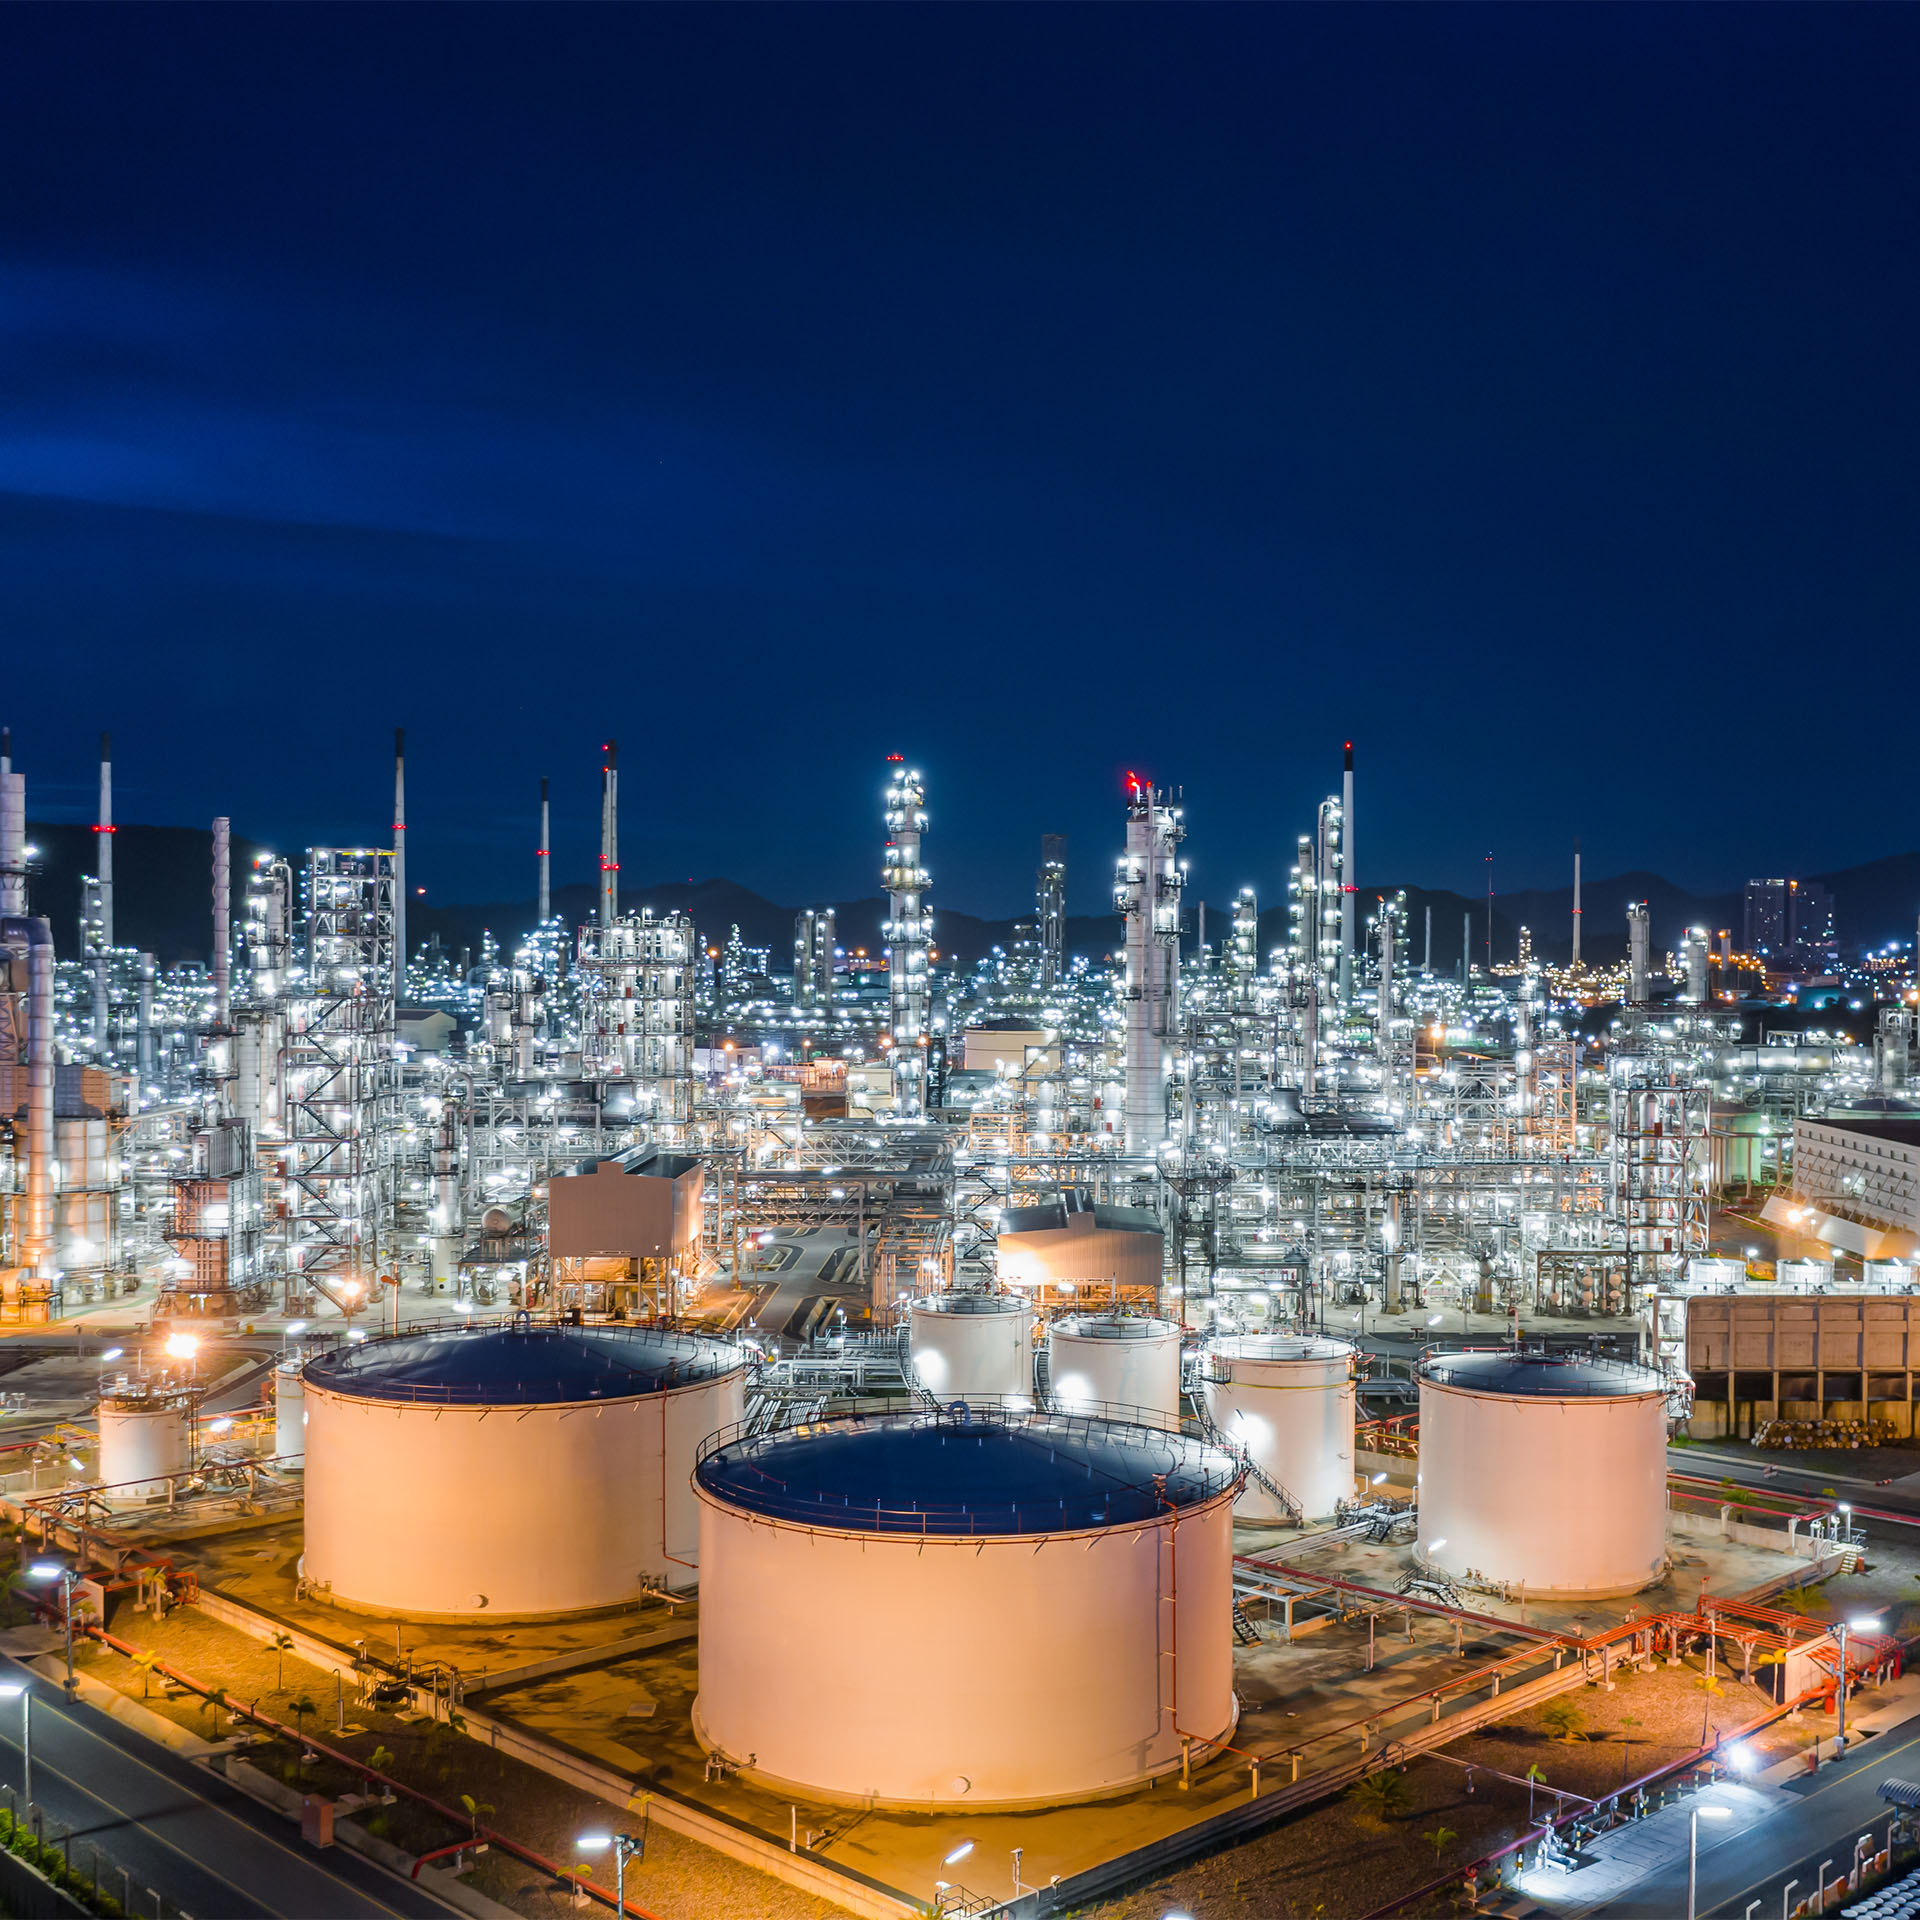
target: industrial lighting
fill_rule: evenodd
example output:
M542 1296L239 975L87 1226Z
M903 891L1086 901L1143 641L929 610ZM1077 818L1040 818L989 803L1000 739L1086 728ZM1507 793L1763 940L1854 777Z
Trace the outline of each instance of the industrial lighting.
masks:
M34 1562L27 1570L29 1577L36 1580L48 1580L60 1577L67 1570L58 1563L49 1561Z
M197 1337L189 1334L177 1333L169 1336L165 1343L164 1351L171 1357L179 1359L190 1359L196 1355L200 1344Z
M1428 1551L1435 1552L1445 1547L1448 1542L1443 1538L1431 1542Z
M123 1349L119 1347L112 1347L104 1351L100 1357L103 1361L110 1361L122 1357Z
M1370 1485L1377 1486L1385 1482L1388 1477L1386 1472L1382 1471L1374 1474L1369 1483Z
M974 1841L968 1840L962 1842L944 1857L943 1864L949 1866L957 1863L967 1857L974 1849Z
M1846 1623L1849 1631L1866 1633L1878 1631L1883 1624L1883 1616L1873 1615L1851 1616Z
M612 1835L605 1833L590 1833L579 1836L575 1842L576 1850L584 1854L593 1854L604 1852L612 1843Z
M26 1687L19 1683L0 1683L0 1698L12 1699L19 1696L26 1692Z

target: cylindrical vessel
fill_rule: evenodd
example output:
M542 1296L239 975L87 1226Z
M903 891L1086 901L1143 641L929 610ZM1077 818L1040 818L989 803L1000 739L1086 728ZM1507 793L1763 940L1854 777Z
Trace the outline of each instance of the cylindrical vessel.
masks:
M1153 1428L1053 1414L998 1416L940 1414L859 1418L751 1438L720 1436L695 1470L701 1513L700 1686L692 1717L697 1738L771 1787L834 1800L918 1806L1021 1806L1120 1792L1180 1766L1185 1741L1198 1759L1234 1730L1231 1506L1241 1469L1226 1451ZM905 1623L907 1661L855 1660L836 1669L829 1710L797 1649L834 1643L850 1618ZM768 1596L778 1596L779 1631L768 1631Z
M643 1327L532 1327L523 1320L509 1327L439 1331L353 1345L306 1364L305 1574L345 1607L422 1617L476 1615L531 1619L635 1603L645 1582L687 1587L696 1577L699 1526L690 1478L696 1448L708 1435L738 1422L743 1412L744 1354L726 1342Z
M1236 1509L1242 1519L1288 1518L1290 1501L1304 1520L1327 1518L1354 1493L1355 1404L1353 1349L1343 1341L1308 1335L1249 1335L1217 1338L1208 1344L1203 1375L1204 1398L1211 1425L1246 1452L1252 1469Z
M97 1410L99 1441L99 1485L115 1499L143 1499L165 1491L167 1476L185 1471L190 1464L190 1402L184 1395L129 1394L102 1399Z
M1431 1355L1420 1369L1419 1527L1417 1557L1452 1579L1516 1588L1539 1596L1598 1597L1635 1592L1660 1578L1666 1568L1666 1383L1645 1367L1574 1356L1566 1359L1507 1352Z
M274 1375L275 1461L281 1467L303 1467L305 1450L305 1397L302 1365L296 1358L281 1362Z
M1024 1298L1005 1292L948 1292L917 1299L910 1306L910 1355L917 1382L944 1404L961 1400L991 1404L1028 1400L1032 1391L1032 1308Z
M1090 1312L1064 1316L1051 1324L1048 1335L1049 1385L1054 1403L1065 1411L1137 1409L1147 1424L1177 1427L1180 1416L1181 1328L1173 1322L1127 1314Z

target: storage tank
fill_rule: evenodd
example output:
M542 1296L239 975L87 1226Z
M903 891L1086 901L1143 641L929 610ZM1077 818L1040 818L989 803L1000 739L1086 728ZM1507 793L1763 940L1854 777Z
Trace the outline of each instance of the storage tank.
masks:
M1236 1508L1241 1519L1287 1519L1289 1504L1274 1491L1275 1486L1298 1507L1301 1519L1325 1519L1354 1494L1355 1406L1354 1349L1346 1342L1317 1335L1223 1335L1208 1342L1202 1376L1204 1401L1211 1424L1232 1443L1245 1449L1253 1469Z
M943 1404L962 1399L987 1405L1029 1400L1032 1392L1032 1306L1023 1297L1007 1292L961 1291L929 1295L910 1303L910 1353L915 1379Z
M1420 1365L1419 1560L1455 1580L1468 1577L1542 1596L1601 1597L1635 1592L1659 1579L1666 1569L1666 1384L1660 1375L1637 1365L1582 1356L1563 1357L1502 1351L1429 1355Z
M632 1604L646 1582L687 1587L696 1577L699 1526L689 1477L700 1441L741 1419L745 1355L731 1343L648 1327L532 1325L524 1315L505 1327L442 1329L347 1346L305 1366L305 1574L341 1606L416 1617L471 1616L535 1618Z
M97 1408L99 1443L99 1485L117 1499L144 1499L165 1492L167 1476L186 1471L191 1463L190 1425L192 1404L189 1395L163 1390L148 1392L135 1387L103 1397Z
M702 1586L694 1731L703 1744L777 1790L848 1802L940 1807L1033 1805L1119 1792L1180 1766L1184 1740L1199 1760L1236 1725L1231 1622L1232 1504L1242 1470L1228 1451L1152 1427L1052 1413L993 1414L964 1408L957 1413L877 1415L710 1443L694 1473L701 1509ZM894 1656L839 1662L824 1698L814 1654L845 1639L849 1621L893 1623L900 1635Z
M302 1366L298 1358L280 1362L273 1375L274 1393L275 1460L280 1466L297 1468L303 1466L305 1450L305 1405Z
M1066 1411L1138 1409L1149 1425L1179 1426L1182 1328L1172 1322L1132 1314L1091 1312L1065 1315L1053 1321L1048 1332L1048 1384L1054 1404Z

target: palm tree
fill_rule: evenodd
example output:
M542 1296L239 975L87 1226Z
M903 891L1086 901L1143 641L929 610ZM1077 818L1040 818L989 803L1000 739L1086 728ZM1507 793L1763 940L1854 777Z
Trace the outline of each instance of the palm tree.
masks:
M1621 1716L1621 1724L1623 1743L1623 1766L1622 1779L1623 1785L1629 1777L1630 1769L1629 1759L1631 1747L1631 1730L1641 1724L1638 1718L1630 1714Z
M1536 1783L1544 1782L1545 1776L1541 1767L1537 1763L1529 1766L1525 1778L1529 1786L1529 1805L1528 1820L1530 1827L1534 1818L1535 1790Z
M145 1652L134 1655L134 1664L141 1670L143 1686L142 1699L150 1698L150 1681L160 1656L153 1652Z
M1433 1849L1437 1866L1446 1851L1460 1836L1453 1830L1442 1825L1421 1835Z
M1348 1788L1348 1795L1368 1823L1381 1825L1405 1815L1410 1805L1410 1791L1403 1773L1388 1768L1365 1776Z
M284 1692L284 1660L286 1652L292 1650L294 1643L290 1634L283 1632L276 1632L271 1636L268 1644L277 1655L276 1692Z
M1542 1713L1542 1719L1552 1738L1568 1744L1576 1743L1581 1737L1586 1720L1583 1712L1569 1700L1558 1699L1548 1703Z
M489 1816L495 1813L496 1809L491 1803L477 1802L473 1796L463 1792L459 1797L468 1814L476 1840L481 1816Z
M298 1765L302 1771L307 1760L313 1756L306 1747L304 1735L304 1720L307 1715L317 1712L316 1704L309 1696L302 1694L288 1703L288 1708L295 1716L302 1744L302 1752Z

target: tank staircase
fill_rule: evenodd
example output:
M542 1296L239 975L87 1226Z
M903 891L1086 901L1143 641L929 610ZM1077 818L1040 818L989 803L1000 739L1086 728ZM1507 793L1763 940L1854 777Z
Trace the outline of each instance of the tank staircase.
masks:
M1262 1638L1256 1626L1245 1612L1239 1598L1235 1597L1232 1602L1231 1611L1233 1634L1236 1644L1243 1646L1253 1646L1262 1644Z
M1411 1598L1431 1601L1457 1611L1464 1609L1464 1602L1458 1590L1443 1576L1429 1569L1415 1567L1405 1575L1398 1584L1397 1591Z
M1251 1482L1269 1496L1289 1517L1295 1525L1304 1524L1305 1516L1301 1503L1255 1461L1244 1446L1224 1433L1205 1413L1203 1401L1201 1421L1203 1431L1210 1442L1233 1456Z

